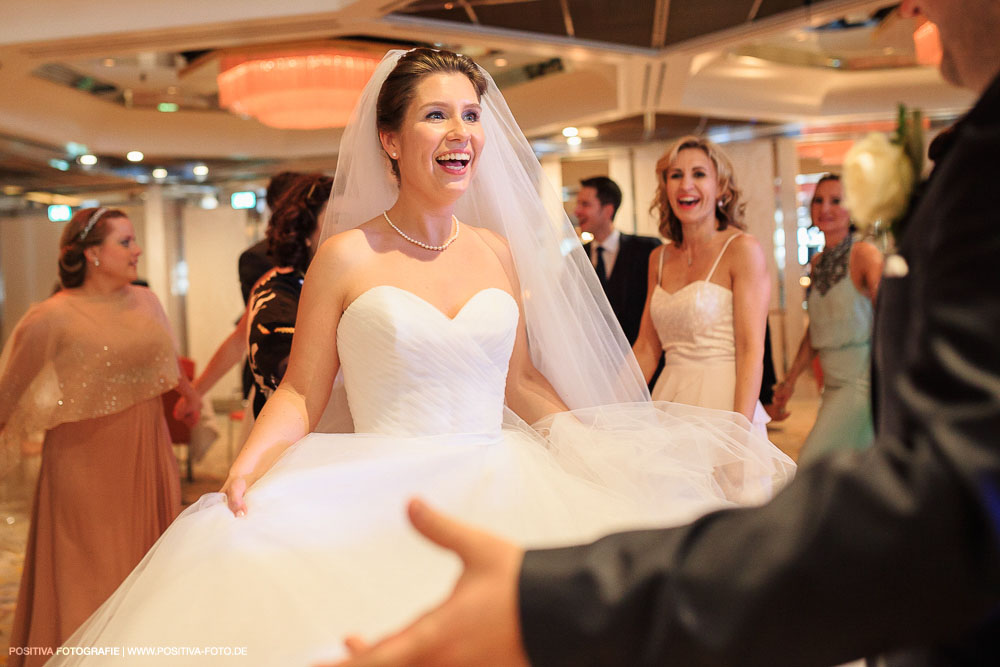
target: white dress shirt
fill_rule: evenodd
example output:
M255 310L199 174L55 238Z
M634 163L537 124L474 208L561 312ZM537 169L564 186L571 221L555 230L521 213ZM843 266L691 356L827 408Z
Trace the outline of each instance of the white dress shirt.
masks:
M616 258L619 251L621 232L615 228L608 237L600 244L595 240L590 243L590 253L592 265L596 268L597 262L597 247L604 247L603 258L607 275L604 277L609 279L612 274Z

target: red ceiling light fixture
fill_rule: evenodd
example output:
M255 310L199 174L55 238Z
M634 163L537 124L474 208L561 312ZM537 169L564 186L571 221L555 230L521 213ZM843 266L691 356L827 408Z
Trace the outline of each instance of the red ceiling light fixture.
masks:
M280 129L314 129L345 126L363 88L379 63L379 59L366 54L328 47L320 47L262 55L226 55L220 61L220 73L217 78L220 106L238 114L250 115L263 124Z

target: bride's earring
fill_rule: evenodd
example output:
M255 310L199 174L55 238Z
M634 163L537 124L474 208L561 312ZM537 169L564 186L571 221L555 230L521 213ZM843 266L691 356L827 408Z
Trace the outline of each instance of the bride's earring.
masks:
M95 258L94 257L93 263L95 267L99 267L100 265L99 259Z
M391 155L391 156L393 159L397 159L397 153L395 152L394 151Z

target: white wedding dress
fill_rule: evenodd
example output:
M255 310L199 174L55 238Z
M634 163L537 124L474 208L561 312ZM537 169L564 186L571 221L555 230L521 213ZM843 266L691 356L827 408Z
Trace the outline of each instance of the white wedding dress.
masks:
M476 293L453 318L403 288L382 285L364 292L343 313L336 339L357 434L313 434L297 442L247 493L248 516L235 519L218 493L205 495L174 522L118 591L65 644L70 647L155 647L176 652L170 657L57 656L51 664L215 664L221 658L190 655L197 648L235 647L247 655L228 659L238 665L304 665L342 655L341 638L355 632L371 641L403 625L447 595L461 569L456 558L419 537L405 519L405 501L416 493L454 515L533 547L586 541L610 531L681 522L720 506L765 500L793 472L794 464L764 440L756 440L732 414L683 406L632 404L565 413L545 421L545 441L504 408L505 379L518 321L518 305L507 292L493 287Z

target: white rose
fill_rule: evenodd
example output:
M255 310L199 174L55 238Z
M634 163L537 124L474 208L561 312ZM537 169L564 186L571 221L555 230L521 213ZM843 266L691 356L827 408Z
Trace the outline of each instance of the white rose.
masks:
M859 229L866 230L878 219L888 224L894 222L905 212L913 185L914 179L913 169L902 148L890 142L886 135L881 133L870 133L867 137L855 143L845 156L843 168L843 177L846 206Z

